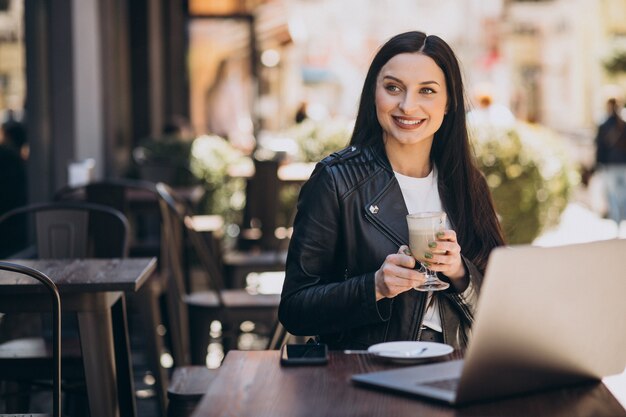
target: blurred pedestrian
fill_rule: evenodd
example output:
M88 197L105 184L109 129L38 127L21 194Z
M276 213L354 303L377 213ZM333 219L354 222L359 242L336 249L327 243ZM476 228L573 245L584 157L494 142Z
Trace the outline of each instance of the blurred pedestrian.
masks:
M607 100L607 119L599 125L595 139L596 147L596 169L602 176L605 182L608 207L608 216L617 222L626 219L626 123L620 115L621 106L617 98L612 97Z
M3 123L0 128L0 144L4 145L13 149L18 153L23 160L27 160L29 155L29 148L26 133L26 128L23 123L9 116L9 119Z
M11 120L2 124L0 128L0 216L17 207L27 204L27 176L25 159L28 154L23 152L27 145L24 126L19 122ZM3 229L0 235L0 258L5 257L21 244L25 237L25 226L22 222L9 225L9 229Z
M297 124L301 123L307 119L308 118L307 109L308 105L306 101L302 101L304 102L301 102L297 110L295 115L294 120Z

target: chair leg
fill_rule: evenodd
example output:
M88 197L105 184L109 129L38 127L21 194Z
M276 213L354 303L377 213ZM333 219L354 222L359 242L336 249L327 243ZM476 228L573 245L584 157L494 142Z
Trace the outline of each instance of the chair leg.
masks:
M191 362L195 365L205 365L206 363L207 351L210 340L210 327L212 322L219 319L217 313L215 314L208 313L205 309L189 307L189 323L191 347Z
M158 333L157 326L163 322L160 310L158 285L147 285L138 293L134 299L140 316L145 339L144 347L149 367L153 374L156 381L155 386L161 412L161 415L165 415L167 406L167 389L168 381L167 370L160 364L160 356L165 349L163 339Z
M233 322L226 320L221 321L222 329L222 343L224 354L231 350L238 348L238 343L239 335L240 331L238 323Z
M189 332L189 320L187 306L181 303L175 285L170 280L166 293L166 304L167 316L166 325L171 345L172 353L174 360L175 366L181 366L188 365L190 361L189 354L190 349L189 344L190 337Z

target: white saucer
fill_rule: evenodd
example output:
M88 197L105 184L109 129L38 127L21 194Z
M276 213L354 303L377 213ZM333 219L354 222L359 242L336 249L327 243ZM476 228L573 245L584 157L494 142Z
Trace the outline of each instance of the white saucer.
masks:
M368 352L382 358L404 363L409 362L418 362L426 359L430 359L451 354L454 350L452 346L440 343L419 341L397 341L395 342L389 342L373 345L368 348Z

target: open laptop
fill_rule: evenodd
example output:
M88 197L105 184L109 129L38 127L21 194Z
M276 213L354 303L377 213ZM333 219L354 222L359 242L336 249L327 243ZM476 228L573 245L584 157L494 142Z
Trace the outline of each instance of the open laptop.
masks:
M353 375L353 382L417 395L457 405L568 385L590 380L599 380L604 376L623 372L626 363L626 240L611 240L549 248L522 246L495 249L491 254L481 291L471 339L464 360L459 360Z

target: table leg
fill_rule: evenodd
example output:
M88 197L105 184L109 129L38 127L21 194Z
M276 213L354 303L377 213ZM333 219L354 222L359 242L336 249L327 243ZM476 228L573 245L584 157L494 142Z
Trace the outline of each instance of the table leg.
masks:
M114 343L111 310L84 311L77 313L85 373L87 393L91 417L121 417L119 407L119 400L117 391Z
M81 311L77 312L81 342L88 398L91 417L135 417L137 413L134 396L134 384L131 363L125 301L125 297L121 293L110 308L99 308L89 311Z
M137 413L135 398L134 380L132 366L127 313L125 300L125 296L124 295L112 306L113 329L113 333L115 348L115 359L117 379L117 390L119 399L120 411L122 416L136 417Z

